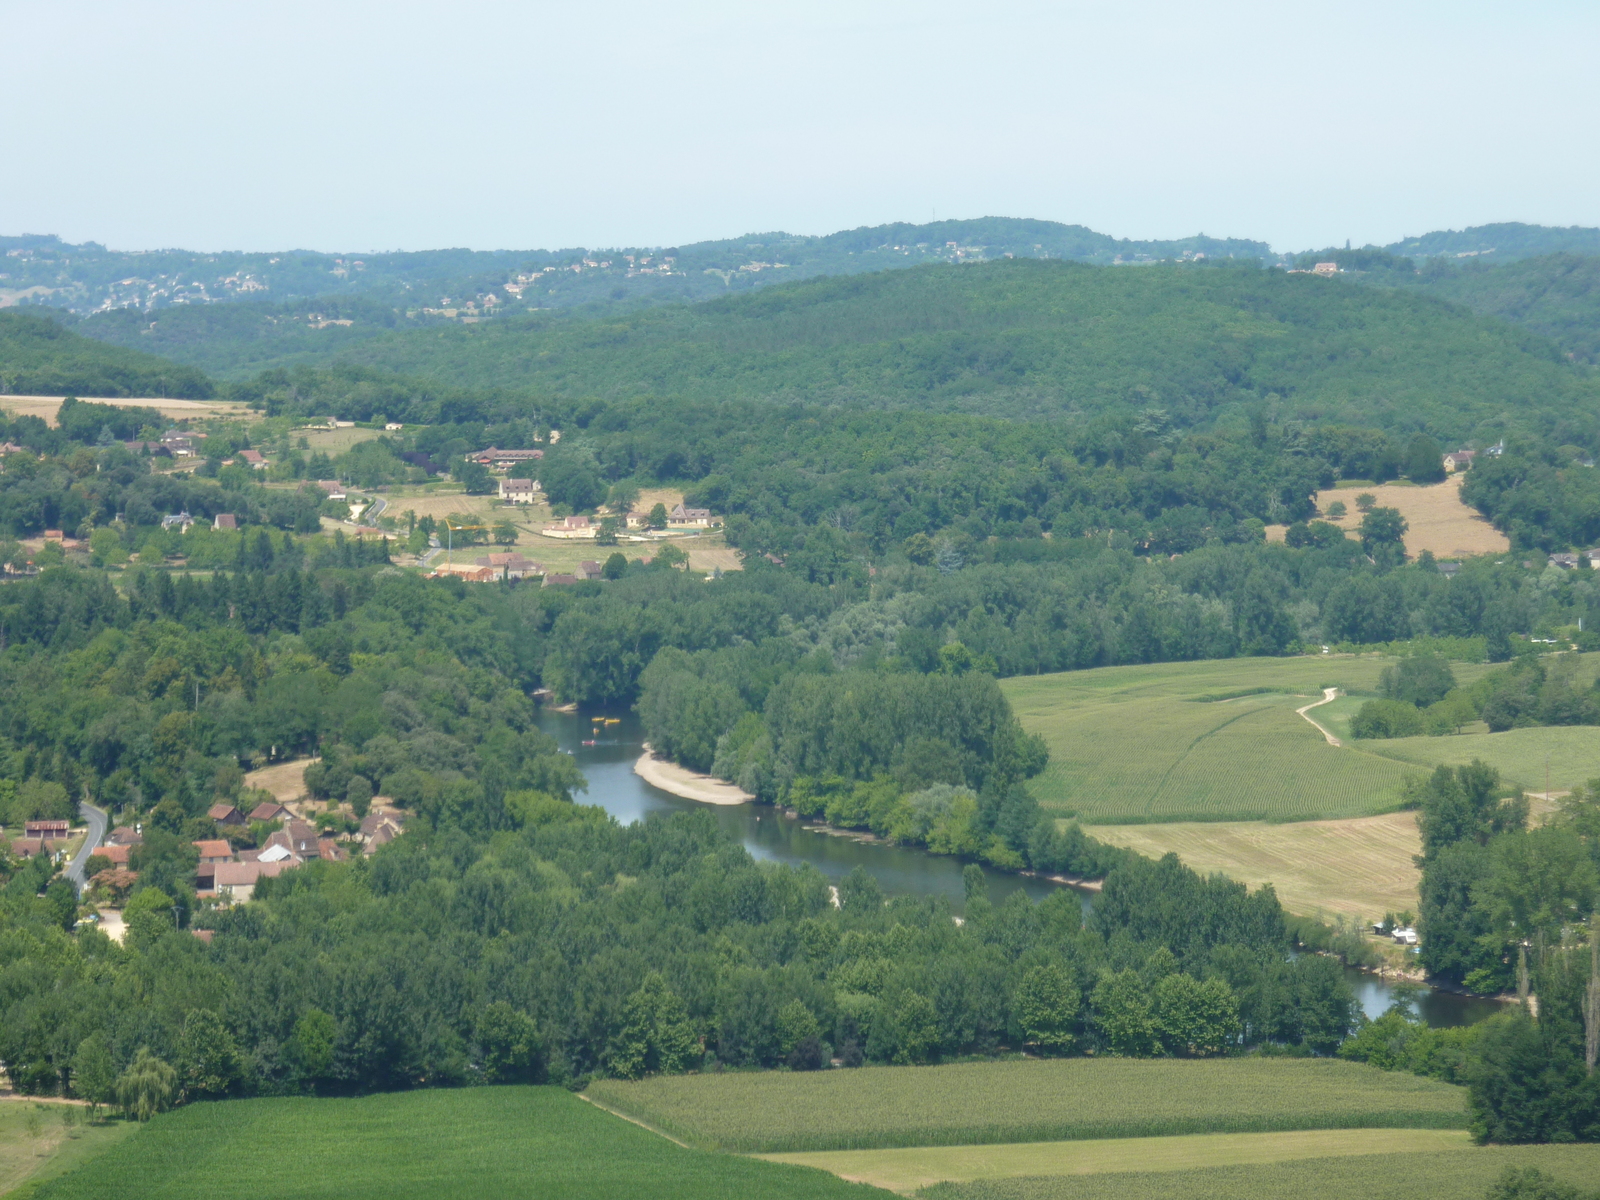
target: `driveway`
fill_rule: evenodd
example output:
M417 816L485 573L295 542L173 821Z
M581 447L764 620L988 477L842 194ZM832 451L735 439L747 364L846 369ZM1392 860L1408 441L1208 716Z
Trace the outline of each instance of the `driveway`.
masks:
M87 884L85 870L88 859L104 841L107 832L109 814L85 802L80 802L80 812L88 826L88 834L78 852L66 870L65 875L81 894Z

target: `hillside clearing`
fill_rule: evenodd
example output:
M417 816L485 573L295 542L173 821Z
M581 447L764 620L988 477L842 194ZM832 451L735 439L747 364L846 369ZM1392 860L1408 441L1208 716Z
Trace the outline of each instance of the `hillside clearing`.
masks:
M272 764L246 774L244 781L246 787L270 791L277 803L287 805L304 798L306 794L304 775L307 768L315 759L306 758Z
M1367 493L1375 496L1376 506L1398 509L1410 527L1404 537L1407 554L1414 557L1428 550L1438 559L1456 559L1473 555L1507 553L1511 543L1480 512L1461 501L1459 492L1466 475L1458 473L1437 484L1425 486L1397 485L1393 484L1324 490L1317 493L1316 504L1323 514L1334 500L1344 501L1348 509L1344 518L1321 518L1343 527L1349 536L1357 536L1363 515L1354 504L1355 494Z
M1256 1134L1212 1134L1169 1137L799 1153L758 1156L769 1160L819 1168L845 1179L908 1194L937 1183L1034 1176L1091 1175L1109 1172L1161 1172L1279 1162L1297 1159L1461 1149L1471 1144L1464 1131L1393 1129L1348 1129Z
M1333 1060L1247 1059L1171 1061L1099 1058L981 1062L925 1067L875 1067L807 1073L735 1073L651 1078L641 1082L596 1080L587 1095L696 1146L755 1153L958 1145L1179 1135L1215 1132L1255 1133L1332 1128L1465 1129L1465 1090L1434 1081Z
M383 1094L354 1099L295 1098L195 1104L157 1118L93 1161L41 1187L35 1200L206 1200L239 1190L256 1200L621 1200L863 1200L874 1193L818 1170L684 1149L554 1087L486 1087ZM285 1147L292 1147L293 1168L286 1165Z
M222 417L243 418L258 415L241 403L231 401L101 397L78 396L81 401L115 406L152 408L171 419L201 419ZM0 407L14 416L38 416L53 428L56 424L56 415L64 396L40 396L0 395Z
M1271 883L1287 911L1304 915L1326 913L1364 919L1417 908L1420 873L1413 860L1422 851L1415 812L1396 812L1374 817L1290 823L1244 822L1198 822L1086 827L1085 832L1101 840L1155 858L1173 851L1191 868L1204 874L1220 872L1253 888Z
M1472 1146L1449 1150L1310 1159L1177 1171L1110 1172L1091 1176L1063 1175L939 1184L918 1193L922 1200L1242 1200L1443 1200L1473 1200L1484 1195L1507 1166L1536 1167L1571 1185L1588 1188L1600 1174L1600 1145Z

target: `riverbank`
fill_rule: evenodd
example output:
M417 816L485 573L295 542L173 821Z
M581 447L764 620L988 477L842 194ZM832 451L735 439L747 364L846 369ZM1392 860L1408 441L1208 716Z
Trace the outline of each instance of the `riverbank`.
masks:
M737 805L751 802L755 797L730 783L686 768L658 756L645 744L643 753L634 764L633 772L653 786L681 798L716 805Z

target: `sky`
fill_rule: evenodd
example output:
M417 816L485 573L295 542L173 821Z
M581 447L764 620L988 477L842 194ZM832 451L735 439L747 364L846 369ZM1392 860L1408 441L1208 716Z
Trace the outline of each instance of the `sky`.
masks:
M1124 237L1239 236L1267 241L1280 251L1365 243L1496 221L1600 225L1600 159L1592 142L1600 113L1600 6L1590 0L1261 2L842 0L656 0L475 0L463 4L283 0L251 5L185 0L0 0L5 99L0 111L0 234L51 233L119 248L383 250L662 246L771 230L816 234L877 223L999 215L1053 219Z

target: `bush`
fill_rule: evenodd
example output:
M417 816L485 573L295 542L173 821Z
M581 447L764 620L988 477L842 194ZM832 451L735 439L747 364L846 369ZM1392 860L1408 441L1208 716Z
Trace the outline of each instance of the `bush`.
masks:
M1387 739L1422 735L1426 730L1426 724L1422 715L1415 705L1396 700L1378 699L1365 702L1351 723L1351 733L1354 738Z

